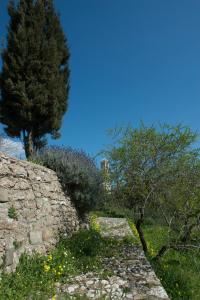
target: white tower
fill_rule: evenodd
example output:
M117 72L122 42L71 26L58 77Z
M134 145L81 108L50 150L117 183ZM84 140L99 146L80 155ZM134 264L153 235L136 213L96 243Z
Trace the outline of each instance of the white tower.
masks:
M101 162L101 168L102 172L104 175L104 181L103 185L105 190L108 192L112 191L111 190L111 187L109 177L109 161L107 159L103 159Z

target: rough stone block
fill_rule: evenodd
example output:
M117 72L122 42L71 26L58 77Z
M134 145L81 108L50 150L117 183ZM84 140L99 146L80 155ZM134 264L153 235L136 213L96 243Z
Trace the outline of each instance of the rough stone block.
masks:
M0 165L0 174L5 176L11 173L10 169L9 168L6 164L7 163L1 162Z
M7 189L12 188L15 186L15 179L12 177L10 178L5 176L1 178L0 181L0 186L4 188L9 188ZM1 175L1 171L0 173Z
M10 199L12 199L12 201L24 200L26 199L26 195L24 191L22 190L16 190L10 195Z
M42 233L43 241L48 241L53 237L53 233L52 229L45 228L47 229L44 229Z
M28 208L24 208L23 212L23 216L26 221L30 223L31 222L33 222L36 216L36 211Z
M5 253L5 265L8 266L12 265L13 264L14 252L14 248L9 248L11 249L7 249Z
M27 173L25 169L14 161L14 164L10 165L10 168L17 178L18 177L26 177L27 175Z
M14 186L14 189L19 190L26 190L31 188L30 184L26 181L28 180L23 180L25 179L18 178L18 180Z
M0 254L0 267L3 263L3 255Z
M31 231L30 234L30 243L33 245L37 245L42 243L42 231Z
M2 203L10 201L9 200L8 194L8 190L4 189L5 188L0 188L0 202Z

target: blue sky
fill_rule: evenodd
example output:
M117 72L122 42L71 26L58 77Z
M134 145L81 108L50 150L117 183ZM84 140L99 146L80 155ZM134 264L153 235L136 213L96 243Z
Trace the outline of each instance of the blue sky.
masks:
M107 129L120 125L131 124L136 127L142 119L145 124L169 123L173 124L182 123L190 126L195 130L200 131L200 0L80 0L55 0L55 5L61 16L61 20L71 51L70 65L71 69L71 87L69 103L69 109L64 118L61 132L62 136L60 140L50 141L50 143L70 146L84 150L93 156L110 141L106 134ZM5 36L5 31L8 20L6 10L7 0L0 0L0 38Z

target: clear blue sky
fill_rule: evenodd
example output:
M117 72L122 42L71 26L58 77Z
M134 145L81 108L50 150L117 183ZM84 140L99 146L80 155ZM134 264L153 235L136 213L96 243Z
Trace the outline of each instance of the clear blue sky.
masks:
M83 149L93 156L110 141L106 135L106 129L129 123L136 127L142 119L146 125L166 122L171 124L182 123L190 126L195 130L200 131L200 0L55 0L55 5L61 16L61 21L71 49L71 87L69 103L69 109L64 118L61 132L62 136L60 140L52 142L56 144L62 144ZM0 37L4 36L7 20L6 5L8 1L0 0Z

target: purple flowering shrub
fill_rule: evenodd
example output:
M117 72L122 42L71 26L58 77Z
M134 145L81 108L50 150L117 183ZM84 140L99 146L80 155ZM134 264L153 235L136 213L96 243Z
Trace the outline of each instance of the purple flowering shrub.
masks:
M100 170L97 168L95 163L93 159L83 151L75 150L71 148L50 146L44 149L32 157L32 161L36 162L53 170L57 173L57 175L66 194L70 196L72 201L80 216L84 216L84 214L92 209L97 205L101 198L102 190L102 178Z

